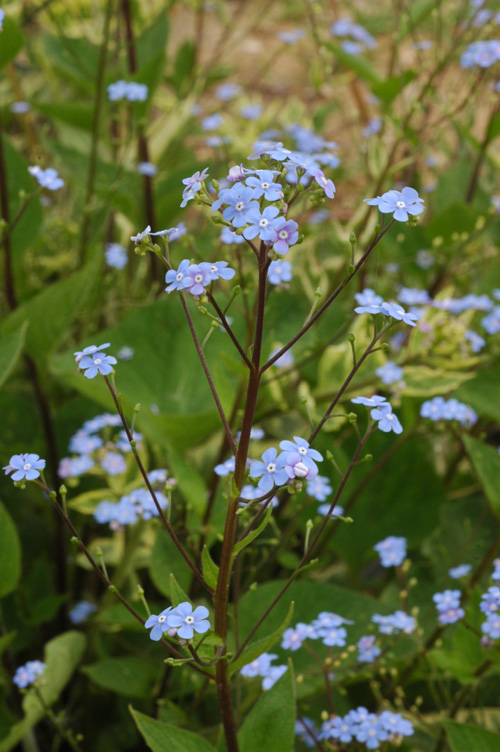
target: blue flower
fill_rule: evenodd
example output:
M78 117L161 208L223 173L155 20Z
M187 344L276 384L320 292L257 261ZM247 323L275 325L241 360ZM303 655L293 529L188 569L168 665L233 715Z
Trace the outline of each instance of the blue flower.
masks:
M383 405L388 405L386 398L379 395L371 395L373 396L368 398L360 396L351 399L351 402L355 404L361 404L368 407L380 407Z
M30 480L34 480L40 477L40 472L45 468L46 462L44 459L40 459L39 455L30 453L23 453L23 454L11 456L8 465L3 468L6 475L13 473L11 477L13 481Z
M254 239L257 235L263 242L272 242L274 238L274 230L281 221L282 217L278 218L279 210L276 206L268 206L261 213L259 208L250 208L246 216L246 222L248 225L244 230L243 234L246 239Z
M279 666L272 666L269 671L263 679L262 684L262 688L266 691L270 689L281 677L285 673L287 669L287 665L283 665Z
M192 295L197 296L204 294L206 291L205 286L209 284L211 279L210 265L206 262L198 265L196 264L191 264L185 272L184 278L181 283L182 289L187 289Z
M94 467L94 461L89 457L84 455L79 457L71 458L68 457L61 459L58 469L58 474L60 478L75 478L84 474Z
M325 501L332 492L332 488L330 484L330 479L325 476L318 475L312 480L307 482L306 493L318 501Z
M145 229L145 230L139 233L135 236L131 236L129 239L135 243L135 245L140 245L140 244L144 239L146 243L147 242L151 233L151 227L149 224Z
M117 353L117 359L119 360L126 361L130 361L134 356L134 352L135 352L133 348L127 346L123 346Z
M383 302L381 305L381 313L386 316L393 318L398 321L402 321L407 324L414 327L419 317L414 313L407 313L404 308L396 303L391 303Z
M439 609L438 618L438 623L447 625L455 623L461 619L465 616L465 612L461 607L457 606L458 607L450 607L446 609Z
M388 403L387 405L383 405L379 408L372 409L370 413L372 418L377 421L377 428L385 433L392 432L400 434L404 431L399 420L395 414L393 414L391 406Z
M381 379L382 383L389 385L398 382L402 379L403 375L403 369L392 361L388 361L382 366L378 367L375 371L376 375Z
M346 643L347 630L343 627L332 627L321 630L320 636L324 645L330 646L343 647L347 644Z
M258 104L250 104L243 107L239 110L239 114L244 118L251 121L255 121L259 119L263 112L263 108Z
M85 348L81 351L74 352L75 357L75 361L78 365L84 356L92 355L105 349L110 346L110 343L105 343L100 346L94 346L96 345L89 346Z
M245 243L245 240L242 235L239 235L234 232L228 227L224 226L221 231L220 237L220 241L225 244L230 245L235 244L240 245Z
M371 663L380 655L381 651L379 647L375 645L375 636L373 635L361 637L357 644L358 651L358 660L361 662Z
M126 470L126 462L122 455L116 452L107 452L100 462L101 468L109 475L113 476L123 474Z
M416 623L415 619L404 612L398 609L393 615L383 616L379 614L373 614L371 621L374 623L379 625L379 633L391 635L395 633L403 632L406 634L411 634L416 628Z
M223 101L229 101L241 93L242 89L240 85L233 83L226 83L218 86L215 92L215 96L219 99Z
M288 475L285 469L286 459L283 454L277 455L277 448L271 447L262 454L262 461L255 461L251 463L249 474L251 478L259 478L258 487L263 493L267 493L272 489L274 485L281 486L288 482Z
M82 429L80 429L77 433L72 436L69 443L69 450L74 453L86 455L91 454L103 445L103 441L100 437L89 434Z
M169 607L164 610L158 615L151 614L144 625L146 629L152 628L150 632L150 640L157 641L161 640L163 633L168 631L169 627L167 623L167 617L172 611L172 607Z
M255 200L255 193L253 189L236 183L232 188L224 191L224 201L228 206L223 212L223 217L227 222L231 222L234 228L238 228L243 227L247 222L247 215L250 209L259 210L259 206Z
M492 614L487 617L486 621L481 624L481 631L492 639L496 639L500 638L500 614Z
M391 190L383 194L382 197L378 197L371 199L363 199L366 203L372 206L378 206L380 213L392 213L395 220L402 222L407 222L410 215L415 216L419 215L424 211L423 200L419 196L417 191L413 188L405 187L401 191Z
M381 563L383 567L399 566L404 560L406 556L407 546L407 541L405 537L389 536L389 537L379 542L373 548L380 554Z
M90 357L86 355L82 357L78 364L80 369L84 371L84 376L89 379L93 379L98 374L105 376L111 374L113 370L112 366L118 362L113 356L108 356L101 352L96 352Z
M254 198L257 199L263 196L268 201L276 201L284 197L281 185L272 181L275 175L279 175L279 172L274 170L257 170L256 173L257 177L251 176L246 179L246 185L254 189Z
M318 168L314 169L309 169L308 174L312 176L320 187L324 190L326 197L333 199L335 194L336 189L334 184L331 179L326 178L326 177L321 169Z
M235 471L235 457L231 457L223 463L216 465L214 469L214 472L221 477L226 476Z
M288 31L281 31L277 33L277 37L286 44L293 45L298 41L304 37L306 33L304 29L299 28Z
M477 41L470 44L462 54L461 59L461 66L464 68L473 68L477 67L484 68L488 68L500 60L500 41L496 39L489 40Z
M107 265L117 269L121 269L125 267L128 261L128 257L126 249L120 243L107 243L106 246L105 257Z
M3 21L5 17L5 13L3 9L0 8L0 31L4 30L3 29Z
M192 200L197 193L202 189L204 182L208 176L208 168L204 168L202 172L198 171L188 178L182 180L182 183L186 186L182 196L183 200L180 206L183 208L187 205L188 201Z
M18 668L15 673L13 679L13 683L17 685L20 689L24 689L36 681L36 679L44 673L46 666L42 661L28 661L25 665Z
M176 628L178 637L188 640L193 639L194 632L203 634L210 629L210 623L207 619L209 612L207 608L203 606L199 606L193 611L192 605L188 602L183 602L176 607L167 617L168 626Z
M292 153L289 149L284 148L282 142L268 142L266 143L254 144L255 152L247 158L250 160L258 159L266 154L276 161L284 161L288 159Z
M298 224L293 220L286 220L284 219L278 223L274 229L273 244L273 248L276 253L283 255L287 253L289 249L289 246L296 244L298 239Z
M130 82L127 87L127 90L125 96L128 100L132 102L137 101L145 101L148 96L148 89L147 85L135 82Z
M316 450L311 448L308 442L304 439L294 435L294 442L286 440L280 442L280 447L287 455L287 461L289 453L298 453L307 467L311 468L315 467L315 461L319 462L323 461L323 456Z
M175 290L182 290L186 286L185 282L186 272L190 264L190 259L184 259L180 264L178 270L172 269L166 272L165 280L167 284L166 291L169 293Z
M466 330L465 339L470 343L472 352L479 353L484 347L486 343L485 339L475 332L470 330Z
M448 589L441 593L437 593L433 595L433 600L435 604L438 611L442 611L446 610L450 608L458 608L460 604L461 591L457 590L450 590Z
M259 657L243 667L240 671L241 675L245 676L248 678L253 678L259 676L266 676L271 667L271 663L277 656L276 654L262 653Z
M271 262L268 272L268 281L274 285L281 285L282 283L289 282L292 278L292 267L289 262L276 260Z
M58 190L63 187L65 183L59 176L57 171L53 168L49 168L42 170L38 165L27 168L31 175L35 177L40 186L52 191Z
M145 162L139 162L137 169L140 175L151 177L155 176L158 172L158 167L152 163L147 161Z
M213 131L219 128L223 121L223 116L218 113L214 113L211 115L207 116L202 120L201 125L202 130L207 131Z
M83 600L77 603L69 612L68 616L72 624L79 624L85 622L91 614L97 612L97 606L93 603L89 601Z

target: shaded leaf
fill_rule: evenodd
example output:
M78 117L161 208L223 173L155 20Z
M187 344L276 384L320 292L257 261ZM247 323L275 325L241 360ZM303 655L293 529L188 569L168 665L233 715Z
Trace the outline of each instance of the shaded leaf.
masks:
M271 634L249 645L238 659L230 664L229 672L231 674L257 658L262 654L269 651L272 646L279 640L285 630L289 625L293 616L294 604L292 600L287 614L284 620L277 630Z
M11 20L9 16L5 16L3 20L3 31L0 32L0 68L1 68L14 59L22 47L24 42L22 33L18 26Z
M290 660L287 671L275 685L268 691L263 693L246 718L240 730L238 737L240 752L277 752L293 752L295 739L295 703L292 668Z
M351 55L339 46L328 41L324 46L331 51L342 64L349 68L361 78L373 85L380 84L382 80L379 74L374 67L372 62L361 56Z
M5 336L0 342L0 386L2 386L16 365L23 348L28 323L26 320L18 330L9 335Z
M215 590L217 586L219 572L219 568L212 559L206 545L205 544L202 554L202 570L204 579L208 586Z
M252 529L248 535L242 540L234 545L232 555L235 556L261 534L269 522L273 509L272 503L269 503L267 508L263 516L262 522L256 528Z
M124 696L148 699L151 696L153 685L158 675L158 667L146 661L143 657L133 656L129 656L121 658L107 658L82 668L83 672L88 676L93 683L103 688Z
M452 752L497 752L500 748L500 735L491 731L478 727L460 724L450 720L445 720L444 725L448 739Z
M500 474L500 456L497 449L469 436L463 435L463 442L466 450L476 474L482 486L493 511L497 517L500 517L500 486L499 482Z
M138 729L152 752L215 752L215 748L200 736L167 724L162 723L139 712L129 706L130 711Z
M0 598L4 597L15 589L21 573L21 547L17 530L12 519L4 506L0 502Z

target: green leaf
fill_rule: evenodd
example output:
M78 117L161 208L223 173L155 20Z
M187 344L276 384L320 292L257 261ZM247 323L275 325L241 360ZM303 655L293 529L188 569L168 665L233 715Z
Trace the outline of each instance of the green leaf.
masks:
M129 709L139 731L152 752L215 752L215 748L203 738L195 734L161 722L149 717L129 706Z
M26 350L33 358L41 363L45 362L67 331L68 327L84 304L94 287L98 281L98 272L96 264L91 264L78 273L65 280L49 286L7 317L0 329L0 334L5 335L17 330L25 321L29 322L26 337Z
M45 34L41 36L42 53L38 58L41 64L45 63L45 67L49 81L60 76L89 92L93 92L97 75L99 60L99 48L91 44L88 39Z
M349 68L361 78L373 85L381 84L382 80L380 76L374 67L372 62L361 56L351 55L339 46L330 42L328 42L323 45L332 52L342 64Z
M137 56L137 63L139 70L148 63L150 59L160 52L165 52L168 39L169 25L166 11L163 11L147 30L146 29L140 37L138 37L135 44Z
M497 449L469 436L465 435L463 438L463 443L471 461L472 465L495 515L500 518L500 486L499 482L500 474L500 456Z
M261 534L267 525L271 517L273 508L272 503L269 503L263 517L263 520L258 527L253 529L243 540L239 542L234 545L232 554L234 558L241 550L243 550L247 546L256 538Z
M129 656L121 658L107 658L82 668L83 672L98 686L123 696L146 699L151 696L153 686L158 676L158 667L139 656Z
M245 665L251 662L267 651L279 640L283 633L290 623L293 615L295 602L291 601L287 615L281 625L271 634L249 645L238 659L230 664L229 671L230 675Z
M491 731L478 727L461 724L450 720L445 720L444 725L448 739L452 752L497 752L500 748L500 735Z
M180 581L180 587L184 589L189 589L192 577L191 571L170 537L165 530L162 528L158 530L156 540L151 555L149 569L149 573L154 584L159 592L173 600L171 587L170 574L175 575L176 581Z
M177 481L178 487L188 504L202 517L207 503L207 489L202 477L196 470L191 463L186 461L181 454L174 450L173 447L169 447L168 454L169 463L172 470L173 475Z
M487 416L495 420L500 422L500 382L498 378L498 363L495 367L479 373L476 377L461 386L454 396L458 399L468 404L472 407L481 415Z
M12 519L4 506L0 502L0 598L4 597L15 589L21 573L21 546L16 528Z
M3 31L0 32L0 69L15 58L22 47L24 42L22 33L17 25L11 20L9 16L5 16L3 20Z
M372 84L372 91L374 95L381 99L384 105L390 105L404 90L409 83L414 80L417 74L415 70L407 70L397 76L394 76L386 80Z
M240 730L238 737L240 752L289 752L293 752L295 740L295 702L292 665L290 660L288 669L278 682L268 691L263 693L246 718Z
M181 99L187 92L188 86L193 73L196 60L196 47L192 41L186 40L179 48L175 58L173 74L167 79Z
M39 690L46 704L50 706L58 699L62 691L68 683L74 671L81 659L85 648L86 638L81 632L69 631L55 638L46 644L44 654L44 660L46 667L43 678L39 685ZM15 747L34 725L45 716L45 711L36 695L33 691L29 690L23 700L24 718L10 728L8 735L0 741L0 752L8 752Z
M491 119L488 126L487 138L488 144L495 139L500 135L500 113L496 113Z
M27 328L29 322L24 322L18 330L0 340L0 386L2 386L14 368L22 352Z
M190 598L179 585L174 575L171 572L170 577L170 585L171 599L174 607L177 607L180 603L185 602L190 602Z
M94 105L82 102L39 102L34 105L36 110L50 117L84 130L91 131L93 123Z
M202 571L204 579L208 586L215 590L217 586L219 572L219 568L212 559L206 545L205 544L202 554Z
M463 372L448 371L443 369L435 369L424 366L405 366L404 373L404 394L408 396L417 397L430 397L453 391L466 381L470 380L474 376L469 371Z

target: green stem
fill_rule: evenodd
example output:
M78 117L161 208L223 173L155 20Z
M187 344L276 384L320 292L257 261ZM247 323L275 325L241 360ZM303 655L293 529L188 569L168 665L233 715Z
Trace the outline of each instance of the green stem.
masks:
M50 707L45 701L38 687L35 682L33 689L46 715L50 720L60 735L69 745L74 752L81 752L81 748L74 737L73 733L69 730L65 729Z

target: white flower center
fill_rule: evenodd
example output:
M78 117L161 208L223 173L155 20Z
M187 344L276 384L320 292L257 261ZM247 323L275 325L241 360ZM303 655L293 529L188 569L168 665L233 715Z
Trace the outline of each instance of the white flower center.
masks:
M188 625L190 625L194 623L194 617L191 615L189 615L185 617L185 623Z
M261 186L264 190L268 190L266 189L269 188L269 183L267 182L263 182L262 181Z
M259 222L259 226L263 227L267 227L268 223L268 221L266 218L262 218Z
M181 281L183 279L184 275L183 273L179 272L176 276L176 281Z
M301 478L306 477L307 473L308 473L308 469L304 463L300 462L294 466L294 470L295 476Z
M245 206L244 202L240 201L235 205L235 207L236 211L240 212L241 211L245 208Z
M404 201L398 201L396 204L397 208L402 209L406 206Z
M287 239L288 235L288 232L285 230L281 230L279 233L279 238L284 240Z
M203 280L203 276L201 274L197 274L194 279L196 283L201 283Z
M321 176L321 178L320 179L324 186L326 186L328 182L328 180L325 176Z
M276 464L271 462L271 463L268 464L266 469L268 473L274 473L276 470Z
M102 359L101 358L98 358L94 359L94 364L96 365L100 365L102 361Z
M164 615L160 615L158 618L158 622L161 623L165 622L166 620L166 616Z
M31 464L29 463L27 463L25 464L23 469L26 471L30 469L31 468Z
M299 453L304 456L307 455L307 448L301 446L301 447L298 448L298 453Z
M282 272L282 268L280 266L276 266L274 270L277 275L280 275Z
M214 265L213 264L210 268L211 272L217 272L218 270L216 266Z

